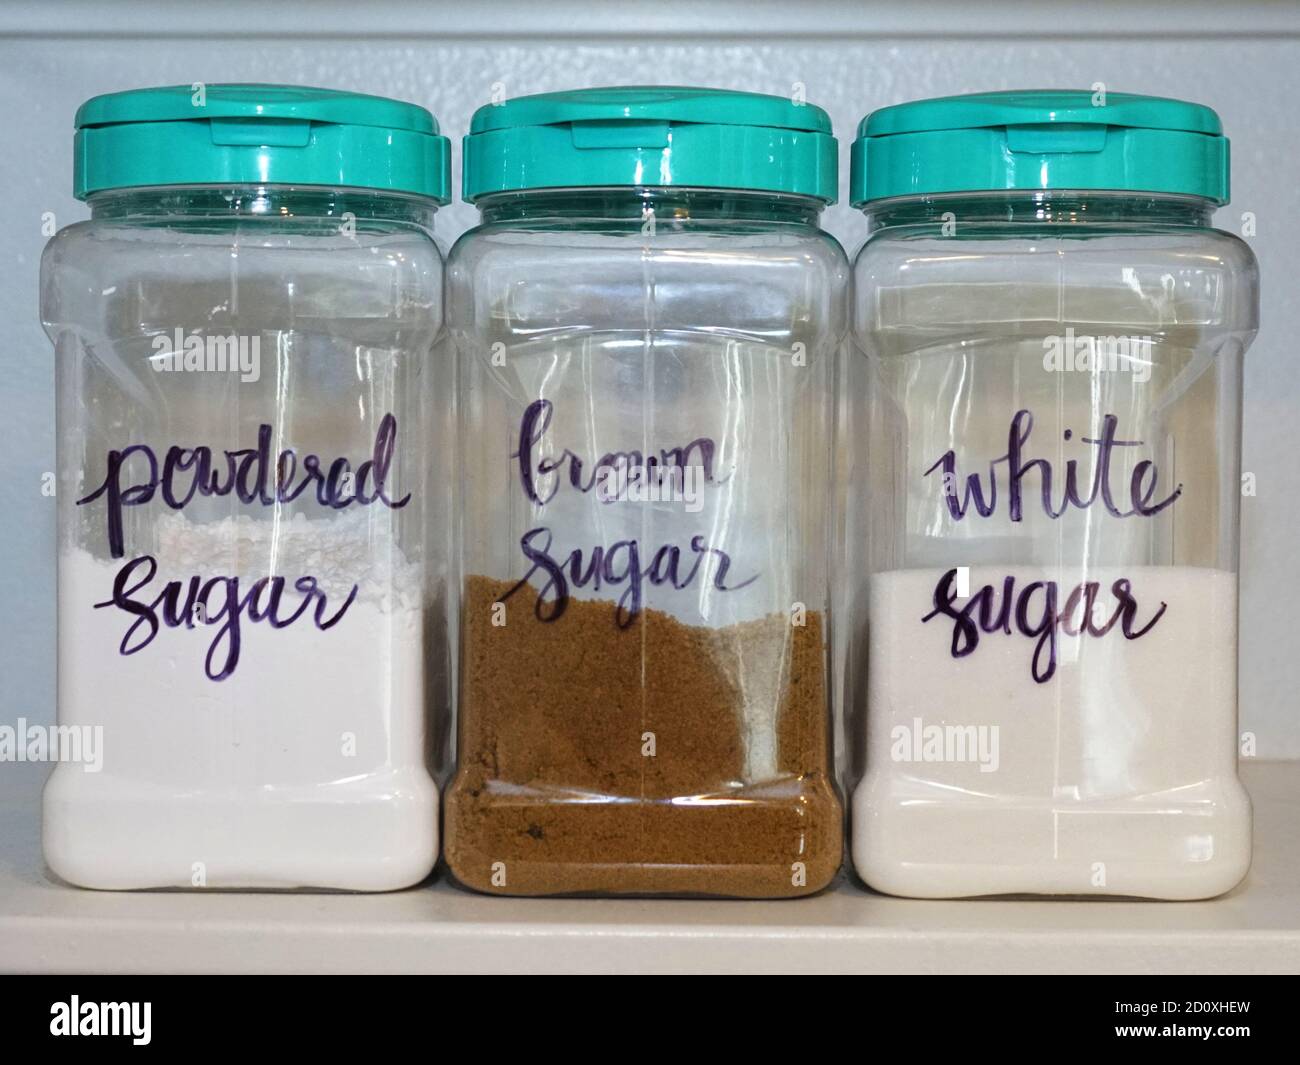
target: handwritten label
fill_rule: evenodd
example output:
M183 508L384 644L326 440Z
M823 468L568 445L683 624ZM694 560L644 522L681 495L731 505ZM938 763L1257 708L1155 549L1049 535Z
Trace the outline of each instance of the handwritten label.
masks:
M1153 516L1173 504L1183 491L1181 483L1161 501L1151 502L1157 491L1158 471L1154 461L1144 459L1135 465L1130 478L1128 507L1116 502L1110 469L1116 447L1142 447L1144 442L1118 439L1118 417L1105 414L1100 438L1079 438L1081 442L1097 448L1097 462L1086 495L1080 494L1078 460L1066 461L1062 496L1059 505L1054 505L1055 471L1048 458L1026 458L1026 448L1033 428L1033 415L1024 408L1016 413L1010 424L1007 453L989 462L988 485L985 489L978 472L965 477L965 494L959 494L955 451L949 450L924 473L941 472L945 504L954 521L962 521L972 504L980 517L992 517L997 507L998 466L1007 465L1008 515L1012 522L1022 521L1024 481L1033 472L1039 473L1039 499L1042 510L1049 518L1059 518L1072 508L1085 510L1100 501L1113 517ZM1062 438L1071 440L1074 432L1066 430Z
M144 443L108 451L104 482L76 503L81 506L103 501L111 557L124 558L124 509L159 502L174 511L181 511L196 498L232 496L248 507L278 507L310 492L320 506L332 511L378 504L397 510L410 503L410 492L395 501L387 492L397 437L397 419L390 413L381 418L370 457L355 467L344 456L328 460L314 454L299 455L294 449L282 449L272 463L270 443L274 436L272 424L260 424L255 448L219 451L205 445L168 447L161 455ZM115 575L111 598L93 604L95 609L114 608L134 617L118 648L122 656L137 653L152 643L163 627L193 629L198 625L217 627L205 658L205 673L214 682L233 675L240 658L243 622L264 622L276 631L307 617L322 632L339 623L356 598L360 587L353 583L342 604L334 607L314 575L263 577L244 589L236 575L193 576L167 581L160 591L149 591L159 570L159 559L144 553L125 562Z
M390 412L380 420L371 458L360 464L354 472L347 458L340 457L327 464L313 453L299 459L294 449L281 450L272 468L270 449L273 427L265 422L259 427L257 447L222 451L223 462L209 446L168 446L160 463L156 452L144 443L108 451L105 480L98 488L75 502L79 506L105 498L111 557L123 557L123 509L148 504L158 497L171 509L179 512L197 496L223 497L233 495L245 505L273 506L295 500L311 487L320 505L337 510L355 504L364 506L380 502L396 510L409 503L410 494L395 502L387 497L385 482L389 474L396 441L397 420ZM145 476L142 480L128 481L127 466L136 458L143 460Z
M759 573L738 581L732 579L733 558L702 535L693 535L684 543L645 544L633 537L609 543L565 549L556 545L555 529L541 524L523 533L519 547L530 569L501 599L507 599L536 578L539 590L534 612L539 621L552 622L563 616L573 588L619 590L614 616L620 629L629 627L642 609L646 586L670 586L679 590L707 581L718 592L733 592L753 584ZM598 505L607 505L624 498L607 487L632 473L657 476L698 466L700 483L707 488L726 482L715 473L717 446L714 440L705 436L651 454L634 451L606 453L590 463L566 448L556 456L545 446L554 415L552 401L540 399L529 404L520 421L517 450L510 456L516 461L520 486L526 498L539 509L552 502L561 490L590 494Z
M191 577L186 581L170 580L151 602L138 601L134 596L152 582L157 570L157 559L145 554L126 563L115 576L112 598L93 605L97 608L115 607L137 618L125 632L118 651L123 655L134 654L149 645L160 630L160 625L193 629L198 616L203 624L219 626L205 657L205 674L216 682L232 675L239 661L241 645L241 618L255 623L265 621L275 630L293 624L314 606L311 617L317 629L325 631L339 622L355 599L359 589L354 583L344 603L331 615L327 615L328 602L313 576L298 577L291 586L300 596L297 607L285 617L280 610L286 587L286 577L259 578L241 596L239 577ZM132 583L138 571L142 575Z
M1181 483L1160 498L1159 471L1155 462L1146 458L1134 464L1125 491L1116 492L1111 466L1117 449L1143 447L1144 441L1120 439L1117 416L1105 414L1099 437L1078 439L1096 450L1092 476L1081 486L1078 460L1069 459L1060 477L1048 458L1030 458L1028 448L1034 422L1031 412L1021 408L1011 419L1006 453L988 462L987 483L978 472L960 478L955 450L948 450L923 475L941 474L943 500L952 519L958 523L968 517L991 518L998 512L999 468L1005 467L1007 518L1014 523L1024 519L1026 481L1032 473L1038 476L1038 507L1051 520L1061 519L1070 509L1084 511L1099 504L1114 519L1151 518L1172 506L1183 493ZM957 570L947 570L934 589L931 610L921 618L923 624L942 617L954 622L950 653L956 659L975 653L982 634L1020 635L1035 641L1030 670L1035 683L1047 683L1057 672L1059 632L1074 637L1104 637L1117 626L1126 640L1138 639L1154 627L1168 608L1163 601L1145 622L1139 621L1140 607L1130 578L1121 576L1109 584L1110 606L1102 599L1101 582L1082 582L1069 590L1062 605L1061 588L1056 581L1032 581L1017 590L1015 576L1005 576L1000 593L994 584L985 584L958 607ZM1068 428L1062 436L1068 442L1074 434Z

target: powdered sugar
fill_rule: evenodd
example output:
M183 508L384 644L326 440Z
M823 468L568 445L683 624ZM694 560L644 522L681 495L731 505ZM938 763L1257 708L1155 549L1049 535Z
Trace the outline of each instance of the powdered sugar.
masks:
M46 792L47 857L56 873L96 888L161 886L395 888L422 878L436 857L437 795L424 761L422 593L418 569L394 542L390 520L358 511L327 518L259 519L243 514L205 523L167 514L148 527L150 550L114 561L78 549L65 551L60 560L60 723L104 726L104 770L92 778L71 764L57 769ZM230 658L232 629L237 632L237 658L224 678L211 679Z

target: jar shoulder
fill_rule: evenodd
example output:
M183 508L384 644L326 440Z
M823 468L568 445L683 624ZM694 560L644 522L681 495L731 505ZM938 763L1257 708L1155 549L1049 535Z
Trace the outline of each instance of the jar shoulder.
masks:
M86 254L94 245L94 224L89 220L84 220L59 228L45 244L42 250L40 265L40 271L43 279L49 276L61 266Z
M750 263L769 266L775 259L801 270L814 269L834 278L846 279L851 265L843 248L832 234L816 226L781 225L764 228L754 226L686 225L660 221L653 230L644 231L638 226L603 227L587 226L557 227L525 227L503 223L483 223L462 233L447 254L448 275L456 278L480 269L500 269L512 266L522 272L546 262L585 261L597 256L617 267L671 256L683 266L701 269L720 265L701 256L678 258L680 253L725 250L726 264L740 270Z
M448 255L448 318L455 329L477 333L509 320L514 335L579 326L594 330L709 329L787 339L795 334L803 343L824 344L842 335L846 322L849 264L841 245L828 233L812 227L781 226L758 232L728 232L696 227L668 227L660 225L655 233L521 230L504 226L481 226L462 235Z
M956 222L889 227L872 233L852 254L854 275L893 267L910 271L941 270L954 259L1008 262L1059 259L1064 256L1082 260L1129 254L1141 261L1193 256L1208 269L1219 267L1244 275L1258 274L1258 265L1251 246L1238 235L1218 228L1179 226L1081 226L1035 227L1016 224L967 224ZM935 248L945 249L947 256L935 256Z
M102 261L119 266L132 263L141 252L153 257L175 255L194 260L209 254L222 257L223 267L231 252L247 254L261 260L283 253L311 273L301 252L329 253L335 259L350 256L376 258L376 252L392 251L394 255L379 255L379 260L395 267L423 270L444 268L446 256L443 242L430 230L418 225L384 220L301 216L289 219L237 219L206 223L200 221L158 222L148 219L87 219L62 227L47 242L42 254L43 271L72 262L90 264Z
M1250 245L1232 233L1208 227L1175 226L1035 227L1001 224L963 226L958 222L953 230L934 225L889 227L873 233L855 254L853 268L853 314L855 331L1020 321L1098 321L1162 329L1182 326L1247 335L1258 327L1259 267Z
M244 318L261 317L269 324L309 314L354 314L360 317L411 316L422 308L440 315L445 259L434 234L422 226L305 217L268 224L257 220L171 225L133 219L86 220L64 227L47 242L41 258L41 314L47 329L68 325L80 328L108 328L112 336L155 307L183 308L192 318L207 306L240 307ZM239 304L226 298L235 285L241 285Z

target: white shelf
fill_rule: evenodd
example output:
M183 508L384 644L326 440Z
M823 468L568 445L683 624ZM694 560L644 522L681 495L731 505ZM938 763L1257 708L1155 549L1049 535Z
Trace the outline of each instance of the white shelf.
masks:
M44 766L0 764L0 970L29 972L789 972L964 972L1231 973L1300 971L1300 763L1257 763L1243 771L1256 808L1256 858L1248 882L1223 899L1192 903L997 900L940 902L893 899L870 893L845 880L816 898L777 902L657 900L529 900L482 897L459 891L443 882L388 895L149 892L100 894L59 884L44 868L40 856L38 798Z

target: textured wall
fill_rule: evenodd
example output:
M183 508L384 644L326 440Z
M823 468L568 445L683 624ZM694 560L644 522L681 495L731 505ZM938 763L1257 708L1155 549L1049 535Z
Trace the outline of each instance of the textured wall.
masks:
M1002 3L629 3L608 14L597 5L558 2L535 8L503 1L486 8L420 3L259 5L241 2L194 5L47 3L11 3L0 14L0 175L6 223L0 231L0 334L4 341L0 423L5 459L0 469L0 721L50 718L54 693L54 503L40 494L40 477L54 465L51 356L37 320L37 276L43 212L54 212L60 226L86 216L70 195L72 112L89 95L143 85L199 81L282 81L362 90L417 101L432 108L455 140L498 81L510 95L589 85L656 82L701 84L785 94L802 81L809 100L829 109L843 145L866 110L911 98L982 89L1090 86L1191 98L1218 108L1234 146L1234 203L1219 215L1223 228L1238 228L1244 210L1257 214L1256 250L1264 275L1264 327L1248 361L1244 468L1257 475L1258 495L1244 501L1241 686L1243 727L1257 732L1261 756L1300 756L1300 666L1286 587L1300 587L1300 557L1293 534L1300 514L1300 469L1291 455L1300 389L1293 339L1300 331L1300 308L1293 293L1300 266L1300 4ZM862 223L846 206L829 211L828 225L851 249L862 238ZM441 215L443 236L450 239L472 222L473 212L460 204Z

